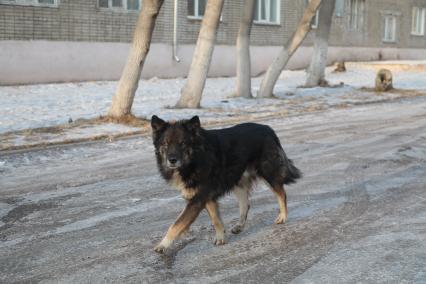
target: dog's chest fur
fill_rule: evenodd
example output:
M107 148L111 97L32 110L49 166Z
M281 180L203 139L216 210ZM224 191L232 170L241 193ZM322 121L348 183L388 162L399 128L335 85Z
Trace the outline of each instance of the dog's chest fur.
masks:
M181 193L181 194L184 199L189 200L191 199L198 193L198 189L194 188L188 188L182 178L178 171L175 171L172 176L172 177L169 182L171 183L171 185L178 189Z

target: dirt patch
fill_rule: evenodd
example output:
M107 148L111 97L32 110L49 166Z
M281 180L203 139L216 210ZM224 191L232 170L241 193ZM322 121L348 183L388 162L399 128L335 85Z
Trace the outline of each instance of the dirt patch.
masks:
M404 98L422 96L426 96L426 92L424 91L408 89L400 89L394 88L388 91L384 92L378 92L374 89L376 88L365 87L361 87L363 88L358 89L364 92L369 92L373 93L377 95L386 94L384 93L394 94L398 95L398 98Z
M40 147L44 147L61 144L67 144L101 140L106 139L111 141L117 138L145 133L149 128L149 121L145 119L137 117L133 115L128 115L120 119L103 116L90 119L78 119L67 124L62 124L50 127L44 127L7 132L0 135L0 151L9 151ZM122 124L140 129L141 130L129 131L124 133L110 134L94 134L88 137L76 138L72 139L64 138L59 141L50 141L52 136L58 137L65 134L69 131L75 129L83 129L106 123L111 123ZM24 145L15 145L15 140L23 140L25 141Z
M137 117L132 114L129 114L122 117L118 118L107 116L101 116L97 118L91 119L80 119L76 120L77 125L78 124L87 124L92 125L106 123L113 123L122 124L134 127L144 127L148 126L149 122L149 120L142 118Z
M131 114L119 119L106 116L101 116L96 118L88 119L77 119L76 121L65 124L60 124L56 126L44 127L29 129L7 132L1 135L3 136L12 135L18 135L29 136L35 134L47 134L45 133L54 134L58 134L62 133L67 130L75 128L83 128L89 126L97 125L105 123L113 123L122 124L134 127L145 127L149 125L149 121L145 119L137 117Z

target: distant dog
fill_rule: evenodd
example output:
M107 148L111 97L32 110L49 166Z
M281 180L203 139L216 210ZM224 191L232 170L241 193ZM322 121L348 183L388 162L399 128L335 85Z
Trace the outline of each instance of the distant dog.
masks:
M167 122L154 115L151 121L157 164L160 172L164 179L180 190L183 198L187 200L187 205L173 225L171 225L162 241L155 247L155 251L164 252L182 233L186 231L205 207L215 228L216 234L215 245L221 245L225 243L225 233L224 226L219 213L217 199L227 193L233 191L239 200L240 220L232 229L232 233L239 233L243 229L249 208L249 193L256 178L263 178L277 196L280 212L275 221L277 224L285 222L287 218L286 194L283 185L291 183L301 177L301 173L287 157L276 134L269 126L252 123L244 123L229 128L217 130L206 130L201 127L199 117L195 116L189 120L183 120L175 122Z

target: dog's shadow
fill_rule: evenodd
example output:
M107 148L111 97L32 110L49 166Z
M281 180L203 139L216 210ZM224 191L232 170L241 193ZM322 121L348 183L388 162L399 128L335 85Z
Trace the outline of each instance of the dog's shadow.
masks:
M187 245L195 241L197 237L190 237L192 238L188 238L182 239L178 241L169 249L166 252L159 254L161 261L163 261L166 268L169 269L173 268L174 262L175 264L176 257L179 251L183 250Z
M285 230L286 224L277 225L272 222L276 216L276 210L267 211L260 214L253 214L243 230L237 234L232 233L231 231L234 225L238 223L238 218L229 219L225 221L226 231L226 243L224 247L231 245L241 245L240 242L248 238L271 227L275 230ZM191 244L196 246L197 252L200 248L193 243L197 241L207 242L209 245L214 246L213 241L215 233L213 225L195 225L185 236L174 242L172 246L165 251L164 253L158 254L158 260L163 264L166 269L172 269L179 253L186 248L186 246ZM202 224L208 223L210 220L205 216L200 216L198 222ZM217 246L217 248L221 248L223 246Z

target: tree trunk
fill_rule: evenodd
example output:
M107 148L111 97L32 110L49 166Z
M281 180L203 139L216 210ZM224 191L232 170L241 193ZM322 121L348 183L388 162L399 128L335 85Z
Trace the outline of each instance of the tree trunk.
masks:
M311 0L308 5L304 12L303 16L295 32L280 52L280 53L268 69L261 83L260 89L257 97L272 97L273 93L273 89L278 78L281 72L286 65L289 59L303 41L308 33L311 27L311 22L316 13L317 10L321 4L321 0Z
M325 81L325 69L327 61L328 45L329 38L335 4L335 0L323 0L320 8L319 15L318 26L316 32L314 43L312 59L308 70L306 85L308 87L312 87L320 85Z
M212 56L216 35L217 28L219 23L224 0L208 0L202 22L190 69L186 82L181 92L181 96L176 106L179 108L196 108L200 107L200 102Z
M118 119L131 113L131 109L140 78L141 73L145 59L149 51L151 40L156 18L164 1L162 0L144 0L142 8L136 26L133 38L133 41L127 61L122 74L108 114L110 116Z
M247 98L252 98L251 89L251 70L250 47L250 34L253 20L254 16L255 4L256 0L245 0L243 5L243 13L240 24L237 40L237 83L236 96L239 96Z

